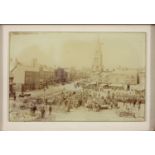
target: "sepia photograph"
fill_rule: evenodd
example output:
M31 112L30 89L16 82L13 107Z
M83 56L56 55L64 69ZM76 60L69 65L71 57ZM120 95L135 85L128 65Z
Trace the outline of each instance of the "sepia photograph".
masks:
M11 31L9 35L9 107L8 114L10 122L140 122L145 121L145 103L146 99L145 95L146 87L146 32L65 32L19 31Z

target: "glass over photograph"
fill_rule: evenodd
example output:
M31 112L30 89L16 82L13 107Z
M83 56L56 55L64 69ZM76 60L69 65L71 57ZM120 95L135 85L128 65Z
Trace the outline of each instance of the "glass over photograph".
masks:
M31 31L33 32L9 32L9 39L9 100L8 113L10 122L136 122L145 121L145 109L146 73L146 32L37 32Z

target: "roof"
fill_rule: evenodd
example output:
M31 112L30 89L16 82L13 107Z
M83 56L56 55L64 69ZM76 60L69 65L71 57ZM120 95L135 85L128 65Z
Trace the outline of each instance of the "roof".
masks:
M124 85L120 84L110 84L110 86L118 87L122 87Z
M14 82L17 83L24 83L25 79L25 71L40 71L36 68L35 68L27 66L22 65L18 65L13 71L12 69L11 75L14 76Z
M121 74L137 74L137 70L122 70L124 71L120 70L117 70L112 73Z
M24 83L25 81L25 73L26 71L39 72L40 68L40 66L34 66L36 67L30 66L26 66L22 64L18 64L13 68L12 69L10 72L10 76L14 76L14 82L17 83ZM49 71L48 68L49 67L46 67L42 66L44 71Z
M141 91L139 90L145 90L145 86L143 85L138 84L140 85L135 85L131 87L133 89Z

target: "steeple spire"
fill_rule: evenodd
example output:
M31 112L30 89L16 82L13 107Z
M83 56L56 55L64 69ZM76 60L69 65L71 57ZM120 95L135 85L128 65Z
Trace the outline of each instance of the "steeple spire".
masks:
M95 52L93 66L92 64L92 69L94 72L98 72L99 73L103 71L103 63L102 58L103 60L102 55L102 44L104 43L101 43L99 38L98 37L97 44L97 48Z

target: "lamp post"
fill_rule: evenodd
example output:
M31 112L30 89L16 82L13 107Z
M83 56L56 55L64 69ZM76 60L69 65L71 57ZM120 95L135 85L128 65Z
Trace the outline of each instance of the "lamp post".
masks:
M40 87L43 88L43 95L44 105L46 101L46 85L44 81L40 81Z
M46 102L46 92L45 94L46 89L44 85L43 91L44 89L44 105Z

